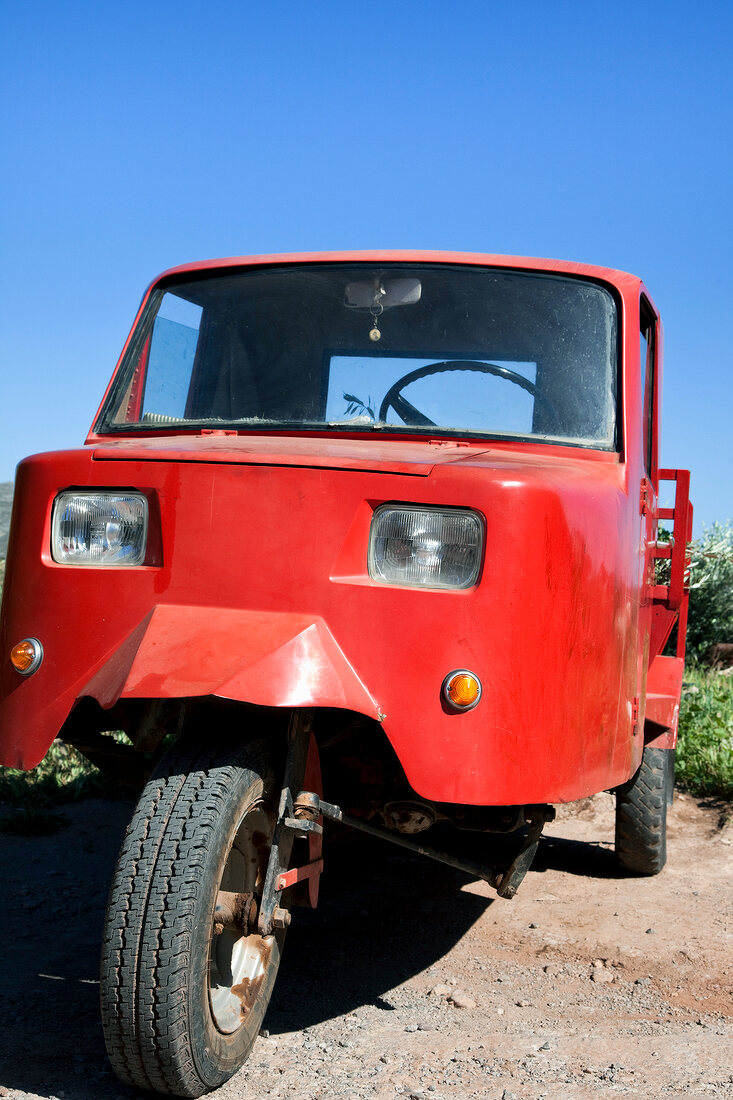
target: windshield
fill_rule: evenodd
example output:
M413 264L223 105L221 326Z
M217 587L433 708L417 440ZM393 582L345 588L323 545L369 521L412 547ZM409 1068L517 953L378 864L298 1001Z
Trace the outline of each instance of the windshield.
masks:
M101 433L177 431L209 427L255 430L315 430L444 433L539 440L610 449L615 445L616 309L612 295L599 285L571 278L459 265L385 263L380 265L323 263L231 270L170 282L152 295L95 428Z

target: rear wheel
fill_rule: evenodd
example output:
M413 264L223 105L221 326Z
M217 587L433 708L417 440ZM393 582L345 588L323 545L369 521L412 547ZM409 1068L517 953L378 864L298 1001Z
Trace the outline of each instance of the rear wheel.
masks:
M139 1088L194 1097L222 1084L242 1066L259 1032L278 969L285 929L263 937L257 932L256 915L266 871L275 819L278 790L265 743L254 742L215 750L175 749L146 785L123 844L111 890L104 935L101 975L102 1020L109 1058L119 1078Z
M623 870L642 875L653 875L662 870L666 861L666 829L667 807L671 802L674 784L674 750L645 747L642 762L634 777L616 791L616 823L615 846L618 860Z

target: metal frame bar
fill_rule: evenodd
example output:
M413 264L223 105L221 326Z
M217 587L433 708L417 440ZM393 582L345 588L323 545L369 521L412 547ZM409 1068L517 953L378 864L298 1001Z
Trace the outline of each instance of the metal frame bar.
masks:
M547 806L532 807L530 813L526 815L529 828L512 863L506 870L495 869L469 860L464 860L434 848L428 848L407 837L343 812L339 806L320 800L320 810L324 817L338 822L445 864L489 883L501 897L511 900L530 867L535 855L544 825L555 818L554 808Z
M291 720L283 786L258 917L258 929L261 935L267 935L289 920L289 914L282 911L278 904L282 892L300 882L316 880L323 870L323 859L319 858L299 867L287 868L295 835L320 834L323 828L315 819L320 815L418 854L445 864L486 882L495 889L500 897L509 899L513 897L533 861L545 823L554 819L555 812L552 807L541 805L524 808L524 818L529 827L511 864L505 869L494 868L455 856L435 848L427 847L408 837L345 812L338 806L323 800L315 793L301 791L312 730L312 710L294 710ZM303 808L303 802L307 803L306 816L295 816L297 801L299 814Z

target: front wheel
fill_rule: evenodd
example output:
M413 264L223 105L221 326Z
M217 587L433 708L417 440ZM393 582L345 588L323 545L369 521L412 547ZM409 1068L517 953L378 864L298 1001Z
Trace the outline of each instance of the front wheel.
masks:
M174 749L149 781L138 804L121 851L111 889L104 934L101 974L101 1006L105 1040L112 1066L121 1080L140 1088L194 1098L222 1084L242 1066L259 1032L279 965L284 929L263 937L257 931L257 906L264 882L275 821L278 791L266 745L258 741L223 749Z
M624 870L641 875L653 875L662 870L666 861L666 829L667 807L671 802L674 784L674 750L645 747L641 764L635 775L616 791L616 817L615 846L618 861Z

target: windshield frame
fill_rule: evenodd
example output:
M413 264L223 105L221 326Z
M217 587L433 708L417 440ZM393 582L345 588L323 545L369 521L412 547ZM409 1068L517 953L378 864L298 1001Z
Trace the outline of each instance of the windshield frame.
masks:
M298 261L290 257L280 262L256 263L206 267L168 273L153 283L143 301L131 333L96 418L91 434L101 439L201 434L219 430L238 435L282 435L337 436L368 438L376 434L385 437L423 439L428 438L463 439L480 442L536 444L543 448L550 446L619 454L623 437L622 369L623 362L624 301L619 289L606 279L553 266L551 270L510 265L463 263L447 260L353 260L344 255L323 260ZM160 421L144 423L112 420L111 416L131 382L132 372L152 331L158 310L165 294L183 285L282 268L288 270L331 267L373 271L375 266L400 269L406 267L467 271L481 269L512 275L579 283L598 287L608 295L613 304L610 378L613 427L610 442L535 432L523 433L439 425L393 424L363 419L328 421L249 418L236 419L215 417L195 419L161 417ZM324 348L324 357L362 354L338 348ZM425 359L417 353L404 353L403 358Z

